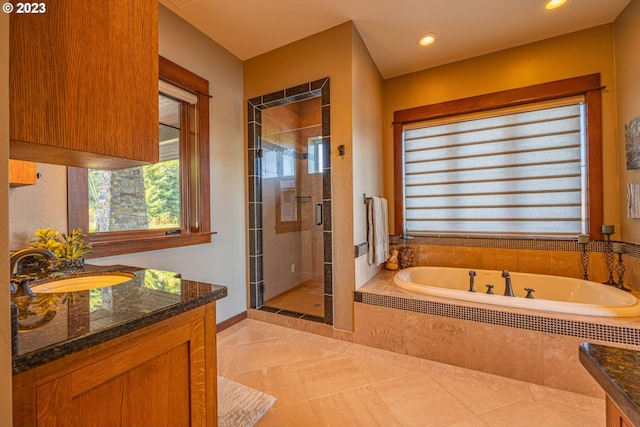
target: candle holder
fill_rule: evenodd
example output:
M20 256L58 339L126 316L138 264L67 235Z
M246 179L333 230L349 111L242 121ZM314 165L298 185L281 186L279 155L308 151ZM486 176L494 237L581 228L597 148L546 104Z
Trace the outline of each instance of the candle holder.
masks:
M615 268L616 273L618 278L618 282L616 287L622 290L629 292L631 292L631 289L627 288L623 285L623 277L625 273L626 269L626 268L623 263L622 257L622 253L618 251L617 256L618 254L618 259L617 264Z
M411 242L413 239L413 237L407 234L406 230L400 238L405 242L399 246L399 265L401 269L407 268L413 266L414 258L414 254Z
M583 279L585 280L589 280L588 276L589 258L586 247L587 247L587 243L579 243L582 247L582 252L580 256L581 266L582 264L583 275Z
M617 288L618 283L613 279L614 259L610 237L613 232L605 232L605 226L603 226L603 232L606 236L606 249L605 254L606 264L609 275L608 281L602 283L607 285L616 286Z

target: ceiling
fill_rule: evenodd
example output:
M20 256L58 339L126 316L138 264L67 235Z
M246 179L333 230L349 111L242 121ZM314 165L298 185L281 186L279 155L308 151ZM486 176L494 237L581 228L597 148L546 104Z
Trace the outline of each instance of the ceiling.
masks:
M554 11L545 11L544 0L256 0L161 0L159 1L243 61L351 20L355 25L381 74L385 79L509 48L612 22L631 0L569 0L565 6ZM427 48L417 45L418 37L429 32L438 34L436 42Z

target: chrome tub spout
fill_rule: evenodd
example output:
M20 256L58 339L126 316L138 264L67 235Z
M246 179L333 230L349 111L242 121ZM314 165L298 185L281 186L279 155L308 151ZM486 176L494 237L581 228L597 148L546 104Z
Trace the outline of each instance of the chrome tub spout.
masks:
M507 270L503 270L502 275L503 278L505 278L505 290L503 295L506 296L514 297L513 289L512 288L512 284L509 272Z

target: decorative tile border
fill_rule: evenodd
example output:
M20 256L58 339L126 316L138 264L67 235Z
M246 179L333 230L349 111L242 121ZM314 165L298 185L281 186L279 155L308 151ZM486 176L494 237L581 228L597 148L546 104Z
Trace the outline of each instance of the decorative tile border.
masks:
M532 239L500 238L464 237L434 236L415 236L409 243L413 246L428 245L437 246L469 247L495 249L511 249L534 250L557 251L582 252L582 245L578 244L576 240ZM608 244L606 241L590 241L586 247L587 252L606 253ZM640 245L630 243L626 243L626 256L640 258ZM354 254L356 259L368 252L368 247L366 242L354 246ZM390 245L402 245L406 242L396 235L390 235Z
M354 246L354 257L357 258L368 253L368 244L369 243L365 242Z
M324 318L303 313L282 309L275 308L275 307L264 306L258 309L258 310L276 314L300 319L320 323L326 323Z
M355 291L353 301L371 305L401 310L490 324L568 336L614 343L640 345L640 329L570 320L549 318L540 316L505 312L489 309L463 306L431 301L417 300L395 296L370 293Z
M261 137L262 109L315 97L321 95L323 152L323 157L326 161L323 171L323 212L324 223L323 227L324 261L324 298L325 308L324 323L333 324L332 225L331 184L331 145L330 122L330 80L329 77L250 99L247 103L248 148L249 242L249 292L250 308L263 308L264 304L263 248L262 239L263 224L262 217L262 166L261 157L263 142ZM310 317L299 313L277 313L307 319ZM318 321L317 317L309 320Z

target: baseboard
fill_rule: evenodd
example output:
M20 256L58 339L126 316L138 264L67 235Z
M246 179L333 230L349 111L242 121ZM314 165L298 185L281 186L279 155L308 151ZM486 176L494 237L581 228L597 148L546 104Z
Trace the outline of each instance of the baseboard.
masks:
M220 332L247 318L247 312L245 311L243 312L238 314L228 319L221 322L216 325L217 330L215 331Z

